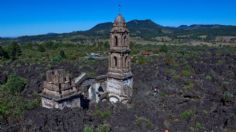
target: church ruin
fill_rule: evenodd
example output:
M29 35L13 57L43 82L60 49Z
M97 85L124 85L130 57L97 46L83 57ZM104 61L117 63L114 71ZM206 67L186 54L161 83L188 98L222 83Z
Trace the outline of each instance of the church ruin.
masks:
M69 74L64 70L62 69L58 69L60 70L53 70L47 71L46 76L46 81L43 82L43 90L41 95L42 97L42 106L46 108L55 108L62 109L66 107L72 107L70 108L76 107L80 107L80 93L77 91L76 86L74 82L71 78Z
M114 22L113 27L110 34L110 46L108 58L108 74L104 75L93 78L86 76L86 73L82 73L78 78L72 79L71 76L62 69L56 70L51 70L46 73L46 80L43 84L43 90L41 94L42 107L49 108L54 108L63 109L66 107L72 108L75 107L83 107L87 108L87 103L97 103L101 101L107 100L114 103L118 102L127 103L132 96L133 90L133 76L131 70L131 62L129 42L129 30L127 29L125 20L122 15L118 15Z

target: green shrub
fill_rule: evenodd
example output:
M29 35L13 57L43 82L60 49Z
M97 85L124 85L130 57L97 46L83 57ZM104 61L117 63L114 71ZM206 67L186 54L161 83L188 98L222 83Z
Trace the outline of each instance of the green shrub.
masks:
M190 81L189 81L187 82L186 82L183 88L185 88L183 89L188 91L193 89L194 85L194 83Z
M83 132L93 132L93 128L88 126L85 126L83 130Z
M179 81L181 78L182 77L178 74L175 74L173 77L173 78L175 81Z
M54 62L58 63L62 61L64 59L59 55L57 56L56 56L52 58L52 62Z
M185 65L182 71L181 70L181 75L184 77L188 77L192 75L193 74L192 71L191 67L188 65L186 67Z
M97 127L99 128L96 128L96 132L110 132L111 130L111 126L108 124L102 124Z
M59 56L60 55L64 60L66 57L64 50L60 50Z
M192 110L188 110L183 112L182 112L180 116L181 118L186 120L190 118L194 115L194 112Z
M2 119L6 119L9 117L14 117L14 118L19 116L26 110L32 109L38 106L39 106L39 101L38 99L32 100L28 100L22 97L19 93L22 92L26 84L26 79L23 78L15 75L9 75L6 83L0 86L0 118Z
M0 118L1 118L5 119L9 117L13 117L15 118L21 115L25 110L29 110L38 107L40 103L38 102L41 102L37 99L33 100L28 100L18 95L11 95L7 93L3 93L5 92L1 90L0 92L5 94L3 97L1 94L0 99Z
M41 44L39 44L38 47L38 51L41 52L45 52L46 51L45 47Z
M183 70L182 72L182 76L187 77L189 77L191 74L192 73L188 70Z
M224 93L223 97L224 101L230 102L228 101L233 101L234 95L231 93L227 91L225 92Z
M168 48L167 45L162 45L160 48L160 52L168 53L166 52L168 52Z
M104 119L102 120L106 119L110 117L112 113L109 111L102 111L97 109L95 112L95 116L97 116L102 119Z
M197 122L194 127L190 127L190 132L202 132L204 128L202 124L198 122Z
M18 94L23 91L26 84L27 80L23 78L13 74L14 75L9 75L7 80L6 84L5 84L2 86L4 90L5 90L11 93L12 94Z

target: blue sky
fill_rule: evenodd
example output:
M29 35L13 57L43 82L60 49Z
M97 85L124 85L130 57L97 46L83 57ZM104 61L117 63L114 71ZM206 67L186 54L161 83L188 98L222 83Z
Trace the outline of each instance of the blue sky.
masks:
M113 21L118 13L118 4L121 3L122 5L121 11L127 21L135 19L151 19L159 24L167 26L174 26L196 24L219 24L236 25L236 0L0 0L0 36L5 37L12 37L24 35L32 35L48 33L58 33L82 30L86 30L92 27L98 23L104 22Z

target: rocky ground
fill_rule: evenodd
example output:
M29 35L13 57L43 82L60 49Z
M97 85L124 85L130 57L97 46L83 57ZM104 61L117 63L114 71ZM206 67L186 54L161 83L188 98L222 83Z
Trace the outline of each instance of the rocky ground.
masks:
M76 109L54 110L50 110L42 108L38 108L25 112L23 116L19 120L6 123L2 127L4 131L43 132L79 132L84 131L89 132L93 129L94 131L133 132L142 132L146 131L161 132L168 128L170 132L200 132L204 131L225 132L236 132L236 55L223 50L219 52L214 48L210 48L205 52L196 50L195 55L186 55L186 53L181 53L181 55L160 55L156 57L152 57L151 61L141 64L133 63L134 85L134 95L130 104L127 106L120 104L110 104L106 102L101 103L96 106L91 106L89 110ZM38 93L42 90L41 86L42 80L45 80L45 73L48 69L55 68L64 68L76 76L82 71L87 72L95 71L95 73L90 73L99 75L106 73L107 66L107 61L100 61L91 63L86 65L81 62L63 62L59 64L34 64L32 65L18 62L9 64L9 66L4 66L0 68L0 81L3 83L9 73L13 72L29 80L25 89L22 94L28 98L34 98L32 93Z

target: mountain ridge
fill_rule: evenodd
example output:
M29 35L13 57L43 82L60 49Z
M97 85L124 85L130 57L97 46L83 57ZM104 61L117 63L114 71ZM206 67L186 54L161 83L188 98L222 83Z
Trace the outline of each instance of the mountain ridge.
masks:
M185 25L181 25L177 27L163 26L158 24L150 19L141 20L135 19L133 20L127 22L127 26L130 32L131 37L137 37L142 38L148 40L152 40L158 37L164 36L169 37L175 39L179 37L180 36L187 36L192 39L196 39L200 36L206 35L209 39L215 38L217 36L236 36L236 26L232 25L209 24L199 24ZM83 31L77 31L66 33L51 33L38 35L26 36L21 36L16 38L16 40L23 41L38 41L57 40L61 40L64 38L70 39L71 38L76 38L76 36L85 37L83 38L90 39L92 38L97 39L102 39L109 38L109 34L114 23L110 22L103 22L105 23L100 23L91 28L91 29ZM0 37L2 39L1 40L5 38Z

